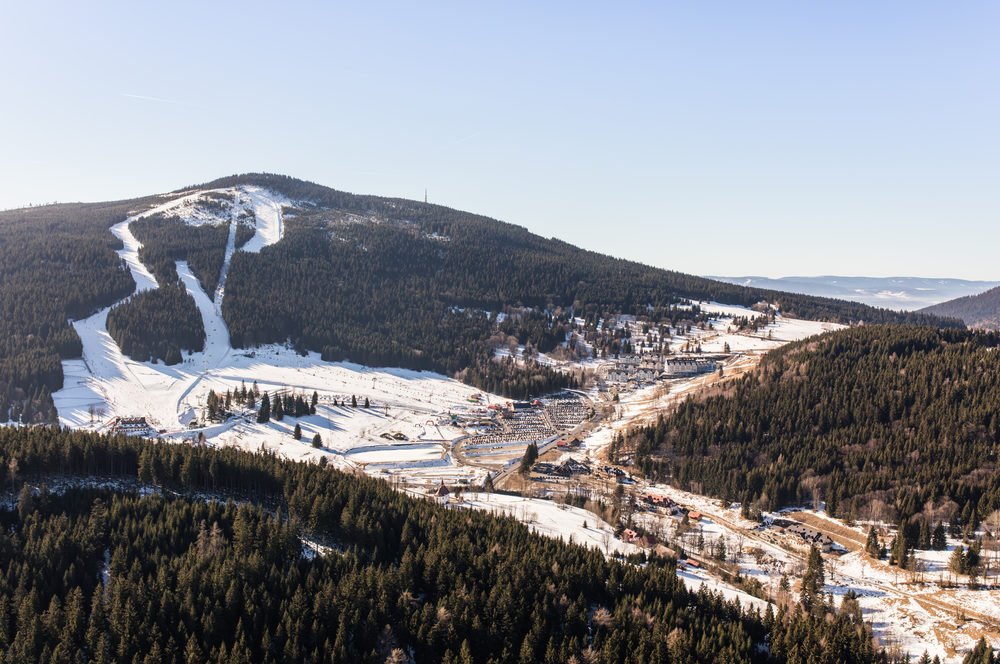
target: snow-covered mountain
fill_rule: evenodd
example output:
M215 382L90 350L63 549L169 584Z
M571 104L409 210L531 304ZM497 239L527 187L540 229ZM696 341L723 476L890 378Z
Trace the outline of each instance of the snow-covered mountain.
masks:
M957 298L981 293L1000 284L996 281L979 281L944 278L896 277L796 276L773 278L758 276L713 276L709 278L740 285L850 300L878 307L900 310L912 311Z

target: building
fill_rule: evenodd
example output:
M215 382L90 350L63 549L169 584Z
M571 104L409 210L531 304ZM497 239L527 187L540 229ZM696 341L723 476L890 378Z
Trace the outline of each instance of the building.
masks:
M718 365L716 360L711 358L681 357L667 359L664 365L664 377L671 378L690 376L715 371Z
M148 423L145 417L115 417L110 424L110 433L115 434L122 434L130 436L155 436L156 432Z
M831 537L811 528L809 528L801 524L793 522L783 530L787 533L798 536L807 543L811 545L816 545L823 553L828 553L832 550L834 543Z

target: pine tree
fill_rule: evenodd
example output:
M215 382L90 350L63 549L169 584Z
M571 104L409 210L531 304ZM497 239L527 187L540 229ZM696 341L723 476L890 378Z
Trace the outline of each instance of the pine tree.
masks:
M921 519L920 522L918 538L916 548L923 550L927 550L931 548L931 535L929 526L926 519Z
M283 421L285 413L282 403L282 399L281 395L276 394L273 401L275 405L274 407L273 418L276 421Z
M538 449L536 444L532 441L526 448L519 467L518 472L523 475L528 473L538 457Z
M366 409L370 408L370 402L367 396L365 399L364 406L365 410Z
M351 404L352 408L357 408L357 399L356 395L352 395Z
M937 551L944 550L947 545L945 528L943 522L939 521L934 530L931 541L932 548Z
M949 560L949 568L956 574L962 574L966 572L966 561L964 548L960 543L954 550Z
M874 525L870 527L865 548L867 555L873 558L880 558L881 548L876 530Z
M260 407L257 416L257 423L267 423L271 418L270 399L267 393L264 393L261 399Z
M296 423L293 433L293 437L296 441L301 440L302 432L300 424Z
M314 390L310 403L310 414L315 415L318 402L318 392Z
M825 575L822 557L818 548L812 544L808 555L806 572L803 577L801 598L803 607L807 612L811 612L814 606L822 601L822 593L825 582Z
M312 447L317 448L322 448L322 440L320 434L316 433L312 439Z

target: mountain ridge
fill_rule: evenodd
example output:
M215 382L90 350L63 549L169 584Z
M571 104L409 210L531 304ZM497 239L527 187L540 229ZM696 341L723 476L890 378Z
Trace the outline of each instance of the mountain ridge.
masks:
M597 353L619 353L629 345L602 327L601 320L622 315L637 316L663 326L695 319L677 304L699 300L751 306L765 300L790 316L843 323L873 322L960 326L962 322L919 313L895 312L839 300L737 286L584 250L561 240L545 239L520 226L443 206L405 199L351 194L286 176L251 172L156 195L115 202L47 206L0 212L0 275L8 286L0 299L5 343L0 349L0 399L29 406L29 421L55 418L50 394L64 384L60 361L81 355L79 337L67 321L82 318L135 292L135 283L116 253L123 245L109 227L191 191L260 186L288 198L288 228L281 240L259 252L235 251L220 307L234 346L246 348L268 343L289 343L300 351L315 350L327 360L349 359L364 364L432 370L459 377L476 387L515 396L566 386L574 379L549 368L494 361L494 350L512 340L543 353L566 341L567 331L578 322ZM178 240L177 235L208 232L175 224L176 215L143 226L142 260L162 285L175 279L174 261L193 260L202 248ZM198 255L203 285L210 288L220 276L203 272L218 270L227 247L219 233L215 257ZM207 196L203 206L225 206Z
M1000 285L997 281L968 280L964 279L915 277L909 276L875 277L835 275L769 277L748 275L736 277L714 276L708 277L729 283L795 292L859 302L873 306L912 311L917 311L961 296L972 295Z
M996 287L981 293L958 298L924 308L922 312L962 319L970 327L988 329L1000 329L1000 287Z

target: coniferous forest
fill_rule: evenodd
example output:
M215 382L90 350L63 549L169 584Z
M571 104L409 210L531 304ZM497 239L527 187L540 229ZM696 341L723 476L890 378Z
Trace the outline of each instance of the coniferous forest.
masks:
M206 293L211 297L216 288L224 261L229 231L229 223L190 226L179 218L161 215L152 215L129 223L129 228L142 244L138 257L150 270L161 285L174 283L178 280L176 261L186 261Z
M639 315L654 324L677 320L677 304L689 298L748 305L767 300L788 315L821 320L956 325L962 323L925 314L893 312L844 301L742 287L617 259L531 234L524 228L444 207L405 200L353 195L283 176L256 174L227 178L203 185L205 189L245 184L267 187L295 201L284 240L258 253L237 252L232 263L222 310L236 346L288 341L301 350L315 350L331 361L348 358L361 363L434 370L461 376L473 385L519 397L538 387L555 389L573 385L577 378L534 364L512 367L493 362L494 352L512 337L542 353L561 343L570 312L584 320L592 334L601 319L620 314ZM54 205L0 213L0 416L53 422L55 414L49 394L63 386L61 359L80 356L80 340L67 321L84 317L131 294L135 282L114 250L122 248L109 226L164 200L159 196L110 203ZM162 285L176 282L175 260L186 260L209 295L215 290L225 253L228 225L189 226L177 218L154 215L129 226L144 245L141 257ZM244 244L254 233L241 216L236 245ZM222 212L230 201L211 197L198 204ZM146 340L149 347L168 343L166 338ZM622 347L618 339L597 345ZM496 313L510 314L500 325Z
M439 206L404 200L352 195L282 176L248 175L214 181L205 188L251 184L268 187L297 202L283 241L256 254L238 253L232 259L223 310L235 346L289 341L301 348L321 352L326 359L434 370L452 374L472 367L464 374L479 387L509 383L528 384L534 379L522 376L513 381L491 362L495 348L510 334L544 353L565 339L553 329L561 323L552 312L562 310L593 322L619 314L640 316L654 324L674 318L673 306L691 298L749 305L768 300L787 314L823 320L934 324L962 326L960 322L921 314L893 312L837 300L739 287L584 251L559 240L541 238L517 226ZM569 378L545 377L555 388L570 385ZM490 313L509 312L504 331Z
M193 298L187 291L183 283L178 280L156 289L140 292L108 310L107 331L125 354L137 361L164 361L167 365L179 364L182 359L181 350L200 351L204 348L205 332L202 316Z
M0 430L0 457L13 471L3 477L5 492L18 498L0 511L0 647L10 662L371 662L402 661L471 663L660 662L885 662L885 654L873 650L870 629L845 613L823 619L796 612L748 612L705 591L691 592L680 583L671 560L642 567L604 558L599 552L533 534L512 518L445 508L401 494L382 481L235 450L173 445L38 427ZM325 549L323 555L304 554L303 538ZM63 488L51 492L44 483L57 482Z
M932 526L936 518L948 519L958 531L973 526L1000 506L1000 469L997 464L997 444L1000 439L1000 365L997 354L1000 334L899 326L864 326L811 338L766 354L756 370L726 388L725 393L688 401L652 426L636 428L616 444L623 450L635 450L638 467L649 474L729 500L752 502L764 510L824 500L831 515L905 522L917 516Z
M56 413L49 394L63 385L61 359L77 357L81 354L80 339L67 321L85 317L131 293L135 287L133 277L115 252L122 244L109 230L110 226L125 219L129 210L149 204L149 199L105 203L51 205L0 212L0 383L0 420L6 421L8 415L28 421L53 421Z

